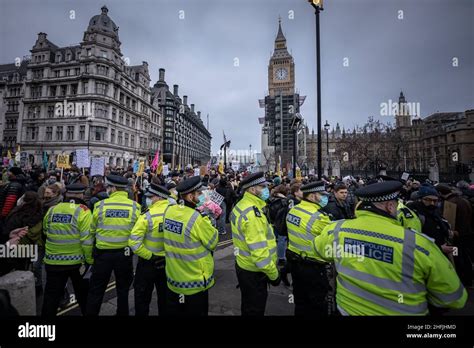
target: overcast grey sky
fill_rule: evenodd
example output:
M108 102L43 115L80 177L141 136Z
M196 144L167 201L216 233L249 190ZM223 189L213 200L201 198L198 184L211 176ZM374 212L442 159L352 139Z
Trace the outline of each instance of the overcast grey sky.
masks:
M110 18L118 25L122 52L132 65L148 62L153 83L158 79L158 68L166 68L166 80L170 86L179 84L179 95L188 95L188 103L194 103L204 116L209 113L214 152L222 142L222 129L232 141L232 149L247 149L250 143L254 149L261 149L258 117L265 115L257 100L264 97L267 90L267 68L278 27L278 16L282 15L282 25L289 49L295 60L297 89L308 98L300 111L310 127L316 126L315 32L314 11L306 0L92 0L71 1L47 0L0 0L0 64L9 63L29 52L39 32L47 32L48 39L60 47L79 43L91 17L100 13L100 6L107 4ZM371 115L389 122L392 118L380 116L380 103L396 100L402 88L408 101L420 103L422 118L438 111L463 111L474 106L474 0L325 0L321 19L322 89L322 117L333 125L338 122L348 128L365 122ZM453 67L453 57L458 58L458 67ZM235 68L233 59L238 57L240 65ZM75 19L70 19L70 10L75 10ZM342 66L346 56L350 66ZM184 11L185 19L180 19L180 10Z

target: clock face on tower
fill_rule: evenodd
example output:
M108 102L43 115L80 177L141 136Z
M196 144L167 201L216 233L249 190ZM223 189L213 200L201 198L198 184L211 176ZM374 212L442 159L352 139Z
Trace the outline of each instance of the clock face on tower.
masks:
M288 72L286 68L278 68L275 72L275 78L278 80L286 80L288 76Z

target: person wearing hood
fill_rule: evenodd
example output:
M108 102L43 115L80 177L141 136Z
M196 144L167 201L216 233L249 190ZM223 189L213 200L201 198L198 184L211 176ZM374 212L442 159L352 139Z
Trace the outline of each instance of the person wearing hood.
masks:
M22 170L18 167L11 167L8 172L8 177L9 183L1 188L0 195L0 225L2 225L4 220L6 217L16 205L18 200L25 192L25 188L26 178Z
M418 216L422 224L422 233L433 239L436 244L447 256L453 252L453 247L447 244L450 237L450 231L448 222L443 218L438 207L439 195L436 189L432 185L424 184L419 187L416 201L407 204L407 207L415 212Z

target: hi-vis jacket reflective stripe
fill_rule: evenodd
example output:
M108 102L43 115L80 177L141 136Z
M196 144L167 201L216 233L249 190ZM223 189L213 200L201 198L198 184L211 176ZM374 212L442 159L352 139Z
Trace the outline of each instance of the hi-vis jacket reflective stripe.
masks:
M401 225L406 228L410 228L420 233L422 233L422 225L420 220L416 213L414 212L406 206L404 205L402 201L398 201L397 214L397 218Z
M159 200L152 205L147 212L141 215L133 228L129 238L128 244L134 253L144 259L149 260L153 255L160 256L165 256L163 228L164 223L164 213L169 205L168 200Z
M303 257L315 258L316 257L313 245L314 238L321 233L324 228L331 223L330 219L327 214L320 210L321 208L319 204L310 202L303 199L299 204L290 210L287 215L287 224L289 243L288 249L298 254Z
M50 208L45 216L43 220L43 230L47 238L45 248L46 252L44 262L51 265L71 265L80 264L85 261L91 265L93 262L92 255L93 239L90 233L90 228L92 221L92 215L89 209L85 205L68 202L64 202Z
M243 197L234 208L231 213L231 222L233 243L236 251L236 260L239 267L249 271L265 273L271 280L275 280L278 276L278 271L276 265L277 260L275 235L272 228L262 210L266 203L258 197L246 192Z
M195 294L206 290L214 285L214 262L212 253L216 248L218 241L218 234L217 229L213 227L209 218L203 216L196 210L183 205L170 205L165 213L163 229L164 233L164 244L166 260L166 266L167 284L169 289L178 294L189 295Z
M351 315L426 315L428 311L428 302L438 307L462 308L466 302L467 294L450 262L430 238L413 230L404 228L394 219L359 209L356 220L340 220L326 227L320 236L315 238L314 245L319 260L334 261L338 273L337 280L337 303L342 312Z
M140 204L128 199L128 193L123 191L116 191L108 198L98 202L94 205L93 220L91 231L95 236L97 249L118 249L128 247L128 240L135 223L140 215L141 208Z

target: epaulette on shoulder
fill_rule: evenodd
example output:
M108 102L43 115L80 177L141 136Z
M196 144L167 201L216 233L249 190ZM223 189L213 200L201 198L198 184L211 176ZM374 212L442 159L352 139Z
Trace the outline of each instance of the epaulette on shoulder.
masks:
M262 215L259 209L257 208L259 207L253 206L253 209L256 216L260 218Z
M403 213L405 218L413 218L414 216L410 209L406 208L408 207L404 207L400 209L402 213Z

